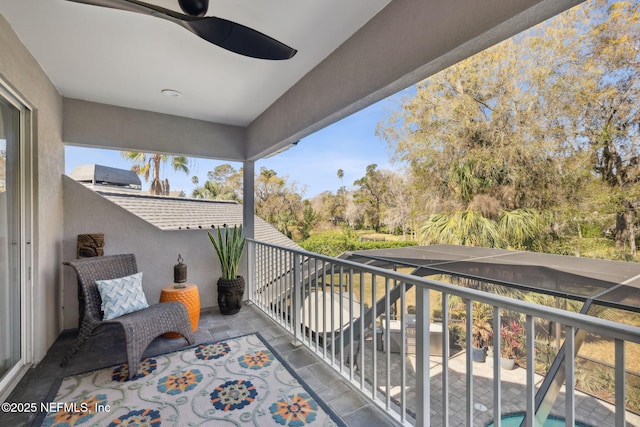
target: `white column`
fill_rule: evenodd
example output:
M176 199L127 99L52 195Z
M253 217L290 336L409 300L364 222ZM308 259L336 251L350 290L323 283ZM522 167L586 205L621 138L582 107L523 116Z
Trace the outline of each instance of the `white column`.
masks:
M243 161L243 233L245 238L254 238L255 234L254 207L254 170L255 166L254 161ZM247 287L244 298L253 301L255 288L255 270L256 258L255 254L256 246L252 243L245 245L245 257L247 264L247 281Z
M243 162L243 224L244 234L246 238L255 238L255 228L254 213L255 209L254 192L254 182L255 180L254 176L255 162L247 160Z

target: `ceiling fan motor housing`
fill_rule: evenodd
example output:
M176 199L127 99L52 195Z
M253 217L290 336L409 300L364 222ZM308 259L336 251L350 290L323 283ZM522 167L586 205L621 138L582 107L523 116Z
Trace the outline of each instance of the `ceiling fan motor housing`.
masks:
M201 17L205 15L208 9L208 5L209 1L207 0L178 0L180 6L183 11L188 15Z

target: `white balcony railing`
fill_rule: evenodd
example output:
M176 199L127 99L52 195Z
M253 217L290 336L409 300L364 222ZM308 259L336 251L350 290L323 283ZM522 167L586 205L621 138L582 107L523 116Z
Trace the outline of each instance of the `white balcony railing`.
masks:
M525 330L524 355L535 355L536 320L542 319L562 325L564 333L564 367L560 369L565 378L563 414L567 425L575 425L577 412L575 355L580 341L575 334L580 330L613 340L615 349L613 418L612 425L624 426L628 415L625 405L626 397L625 343L640 343L640 328L514 299L326 256L248 240L248 298L291 334L294 342L305 345L346 378L368 398L384 409L399 422L408 425L485 425L489 421L500 427L502 415L513 410L513 406L503 407L508 399L502 389L505 382L513 391L513 376L503 380L499 357L493 357L488 376L475 374L478 364L473 363L471 352L463 354L464 375L461 379L452 366L450 334L449 300L456 296L465 300L465 342L472 342L473 302L492 306L494 354L500 355L500 326L503 313L517 313L524 321ZM547 416L551 408L536 410L540 379L536 378L535 363L526 363L520 382L524 391L518 400L526 416L522 425L534 426ZM429 316L434 295L442 300L442 323L434 327ZM408 296L415 300L415 317L408 313ZM490 381L490 390L478 389L486 381ZM433 360L441 364L434 375Z

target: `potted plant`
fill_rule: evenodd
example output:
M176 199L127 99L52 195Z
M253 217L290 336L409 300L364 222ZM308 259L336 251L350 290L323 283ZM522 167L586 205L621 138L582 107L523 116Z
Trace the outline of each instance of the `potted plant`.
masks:
M501 366L506 369L515 369L515 363L518 351L521 349L523 343L522 336L524 329L522 325L516 320L512 320L507 324L501 326L500 331L501 347L500 351L501 355Z
M478 302L473 302L473 339L472 360L475 362L485 362L487 354L488 346L490 345L493 332L492 324L493 314L491 306Z
M218 303L221 313L227 315L236 313L240 310L245 288L245 282L243 277L238 275L239 264L243 251L245 243L245 239L242 232L242 226L234 226L232 229L226 226L218 228L215 235L207 231L207 233L216 253L221 265L222 275L217 282L218 292Z

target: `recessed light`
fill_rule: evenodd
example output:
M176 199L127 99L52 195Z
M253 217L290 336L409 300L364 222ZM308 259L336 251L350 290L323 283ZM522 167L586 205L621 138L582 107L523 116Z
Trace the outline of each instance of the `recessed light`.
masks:
M160 92L164 95L170 97L179 97L182 95L179 91L171 89L164 89Z

